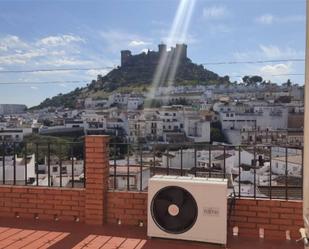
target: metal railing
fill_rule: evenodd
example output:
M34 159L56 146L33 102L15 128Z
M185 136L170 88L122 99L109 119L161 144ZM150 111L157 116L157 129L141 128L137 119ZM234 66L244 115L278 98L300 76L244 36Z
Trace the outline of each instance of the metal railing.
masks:
M215 145L196 143L170 144L149 144L111 143L109 152L110 154L110 169L109 188L113 190L136 191L146 191L149 177L157 174L185 176L208 177L228 178L230 187L239 198L245 197L275 199L302 199L303 159L303 147L297 147L266 145L249 145L243 146Z
M84 174L85 170L84 157L84 142L50 143L36 143L14 142L2 142L0 145L0 184L5 185L41 186L49 187L72 188L85 188L85 179Z

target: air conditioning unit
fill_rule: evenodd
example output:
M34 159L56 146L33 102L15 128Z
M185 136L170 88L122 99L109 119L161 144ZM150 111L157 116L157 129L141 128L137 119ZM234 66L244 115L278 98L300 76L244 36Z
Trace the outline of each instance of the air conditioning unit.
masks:
M156 237L176 239L197 241L222 244L226 245L227 237L227 179L206 178L194 177L166 176L157 175L150 178L148 188L148 222L147 233L149 237Z

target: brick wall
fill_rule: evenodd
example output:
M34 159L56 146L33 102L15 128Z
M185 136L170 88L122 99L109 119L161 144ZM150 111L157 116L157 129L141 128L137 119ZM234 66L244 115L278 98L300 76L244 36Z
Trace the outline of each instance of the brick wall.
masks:
M108 192L107 223L117 223L120 218L121 224L132 225L138 225L141 220L145 226L146 225L147 219L147 193L143 192L119 192L116 191L112 192Z
M107 198L108 176L109 172L107 144L108 142L108 136L87 136L85 140L86 149L86 188L79 189L75 188L71 189L51 187L20 186L0 185L0 217L7 217L34 218L53 220L56 218L60 220L68 220L73 221L77 219L88 224L93 224L102 225L104 222L104 216L107 206L106 196Z
M106 203L109 175L109 157L108 148L109 136L87 136L85 140L86 174L86 183L85 206L85 210L86 224L101 225L105 222L106 218L105 216L107 207Z
M31 218L37 216L41 219L55 219L56 216L59 220L73 220L77 218L83 223L101 225L105 222L112 223L116 223L120 220L121 224L132 225L138 225L141 220L146 227L147 219L147 192L132 192L108 191L108 178L109 173L108 156L108 143L109 141L107 136L87 136L85 140L86 148L86 189L74 189L22 186L9 186L0 185L0 216L10 217ZM289 230L293 240L299 237L298 229L303 226L302 215L302 202L298 201L270 200L237 199L234 213L232 214L230 228L234 226L238 226L240 236L258 236L260 227L264 229L265 237L271 238L276 237L285 238L285 231Z
M53 220L56 216L60 220L66 220L73 221L77 218L84 222L84 213L85 201L84 203L85 191L82 189L68 189L37 187L11 186L0 186L0 216L5 217L14 217L18 216L21 218L33 218L37 216L41 219L46 219Z
M265 238L269 237L285 238L285 233L288 229L292 238L295 239L299 238L299 228L303 227L302 212L302 201L269 200L241 199L236 201L235 211L231 218L231 226L239 226L239 235L254 236L258 236L260 227L264 229Z
M286 230L289 230L291 238L295 239L299 238L299 228L303 226L302 213L302 201L270 200L238 199L237 198L235 209L232 215L229 229L231 233L232 226L238 226L240 236L253 236L257 237L259 234L259 229L263 227L265 238L286 238ZM121 219L121 224L130 225L138 225L139 221L143 221L145 226L147 223L147 193L133 192L124 192L110 191L108 194L107 222L116 224Z

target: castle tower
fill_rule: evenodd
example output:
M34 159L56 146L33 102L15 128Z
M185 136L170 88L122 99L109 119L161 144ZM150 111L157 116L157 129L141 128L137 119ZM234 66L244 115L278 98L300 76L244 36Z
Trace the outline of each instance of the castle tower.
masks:
M176 54L179 54L181 59L183 59L187 58L187 45L185 44L176 44Z
M130 59L132 55L131 56L131 51L129 50L122 50L121 53L121 66L123 66L128 65L129 59Z
M166 52L166 48L167 48L166 44L164 44L162 43L158 45L159 53L160 55Z

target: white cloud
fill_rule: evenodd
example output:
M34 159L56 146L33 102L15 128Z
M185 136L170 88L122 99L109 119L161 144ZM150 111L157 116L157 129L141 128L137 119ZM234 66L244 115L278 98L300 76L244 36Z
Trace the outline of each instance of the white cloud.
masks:
M260 44L256 50L248 51L237 51L233 53L233 57L238 60L260 60L269 59L267 60L278 59L303 58L304 56L304 51L298 51L288 46L284 47L280 47L276 45L271 44L269 45Z
M259 16L256 20L256 21L262 24L272 24L274 20L274 16L270 14L265 14L261 16Z
M88 75L92 77L92 78L96 78L99 74L103 76L107 74L111 69L103 69L99 70L95 69L90 69L92 70L89 70L86 72L87 74Z
M210 7L205 7L203 10L203 17L206 19L220 19L226 17L228 15L228 11L226 7L224 6L212 6Z
M12 35L5 35L7 36L0 37L0 51L7 51L11 49L20 49L27 48L28 46L26 43L21 40L18 36Z
M32 59L36 57L43 56L44 54L37 50L30 50L30 51L23 53L20 54L20 53L11 54L11 55L0 56L0 64L9 64L7 65L16 64L25 64Z
M136 47L145 46L151 44L151 43L140 40L133 40L129 42L128 46L132 47Z
M264 14L260 16L259 16L254 20L258 23L268 25L275 23L283 23L300 22L304 22L305 20L305 16L303 15L293 15L281 16L277 16L267 13L269 14Z
M295 58L300 57L300 58L304 57L304 52L298 51L290 47L280 48L278 46L272 45L267 45L269 46L264 45L260 45L259 47L262 52L262 54L269 58L276 58L274 59L281 58L287 59L291 58Z
M225 24L219 23L221 24L212 24L208 27L209 31L209 33L214 34L212 35L217 35L219 33L229 33L233 31L233 29L229 26Z
M118 54L121 49L124 49L128 47L137 48L140 46L148 45L151 46L152 44L152 40L148 39L137 34L130 33L117 30L111 30L107 31L103 31L99 33L100 35L104 40L107 46L106 46L109 51L110 49L110 51Z
M35 86L31 86L29 87L33 90L38 90L39 88Z
M186 35L184 38L182 34L178 33L175 34L173 38L169 37L168 32L167 30L161 30L159 36L161 36L161 42L162 42L171 46L175 46L176 43L185 43L188 45L199 43L200 41L196 36L190 33L186 34ZM183 39L180 40L181 36Z
M59 86L64 88L68 88L68 85L64 83L60 83L62 84L58 84Z
M276 75L287 74L291 73L292 69L292 63L286 63L288 64L279 63L281 64L270 65L266 65L261 67L260 70L261 74L267 76L272 76Z
M281 57L283 53L279 48L279 47L272 45L267 46L263 45L261 45L259 46L263 54L265 54L266 57L272 58L276 58Z
M44 62L45 65L51 65L59 67L62 66L75 66L88 65L92 64L92 61L88 60L83 60L75 58L68 58L64 57L62 58L55 58Z
M86 42L82 38L78 36L68 35L61 35L59 36L51 36L45 37L38 41L37 44L39 46L43 45L48 46L65 46L71 43L78 42Z
M147 53L148 51L149 50L145 48L141 50L140 53Z

